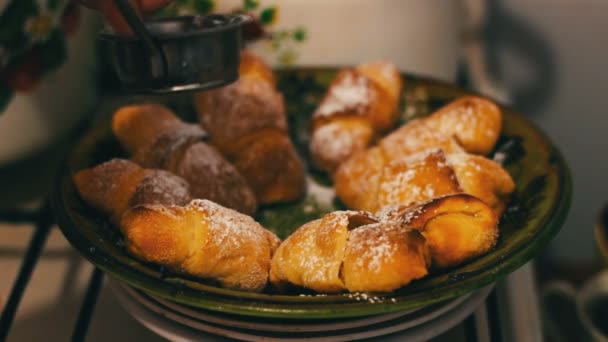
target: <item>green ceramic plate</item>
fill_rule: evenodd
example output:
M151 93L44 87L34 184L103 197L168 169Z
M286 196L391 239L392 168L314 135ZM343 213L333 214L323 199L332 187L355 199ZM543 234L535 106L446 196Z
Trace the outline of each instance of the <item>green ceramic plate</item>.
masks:
M76 147L58 178L52 196L55 215L63 232L72 245L94 264L116 278L144 291L177 302L209 310L261 317L294 318L339 318L370 315L422 307L468 293L507 275L535 256L560 229L567 212L571 196L571 182L567 167L562 156L541 132L523 117L505 108L503 133L493 154L494 158L501 160L517 183L516 194L500 224L500 238L495 249L483 256L462 266L426 277L388 295L359 293L355 294L321 295L308 294L282 295L270 293L257 294L223 289L205 281L176 276L154 265L143 263L128 255L120 237L112 231L106 218L85 204L79 197L71 180L71 174L75 171L124 154L112 136L109 124L99 124ZM279 86L286 96L292 138L305 160L310 115L335 74L335 69L295 69L278 72ZM284 237L302 224L343 206L333 196L329 179L323 175L310 170L311 185L308 197L298 202L264 208L256 215L259 222ZM465 90L446 84L405 74L405 86L402 105L403 121L423 115L456 98L469 93ZM191 109L182 102L168 102L187 118Z

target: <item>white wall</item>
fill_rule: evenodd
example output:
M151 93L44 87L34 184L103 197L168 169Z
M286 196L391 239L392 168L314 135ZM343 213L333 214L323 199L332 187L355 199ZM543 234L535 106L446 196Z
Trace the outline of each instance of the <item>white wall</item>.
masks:
M505 18L525 26L534 31L544 40L553 60L545 62L555 67L555 78L546 75L540 82L540 87L549 90L548 99L539 105L525 105L519 106L551 136L568 160L574 179L574 194L570 214L562 231L552 243L549 250L554 256L570 261L589 260L596 255L593 237L593 226L602 205L608 203L608 0L503 0L492 4L502 7L501 12L491 25L499 25ZM500 48L501 44L498 40L498 60L503 72L501 77L512 88L535 74L535 67L526 62L525 54L514 53L509 47ZM521 40L526 40L523 32L519 32Z

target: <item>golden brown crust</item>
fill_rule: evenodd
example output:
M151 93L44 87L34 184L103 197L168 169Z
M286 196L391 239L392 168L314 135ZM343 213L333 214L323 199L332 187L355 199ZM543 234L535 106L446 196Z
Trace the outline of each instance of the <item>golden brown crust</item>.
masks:
M377 196L386 161L383 153L381 149L377 147L373 147L367 150L359 152L350 158L339 167L334 176L334 188L341 201L349 208L355 210L362 210L373 211L377 205Z
M251 215L257 210L257 203L254 191L249 185L243 175L237 171L236 167L225 160L223 156L213 147L203 142L198 142L188 147L181 155L180 160L168 169L173 172L182 177L189 182L192 195L196 198L204 199L208 199L219 204L236 210L242 213Z
M329 214L320 219L309 222L298 229L283 242L274 254L270 274L270 281L277 287L282 287L286 283L311 289L320 292L331 293L340 292L346 288L340 276L340 272L348 239L348 232L351 218L355 224L363 224L376 222L370 215L364 212L348 211L337 211Z
M428 254L424 239L419 232L398 223L378 223L368 212L342 211L328 214L321 219L310 222L302 226L287 239L279 247L272 260L270 279L275 286L281 288L288 284L311 289L319 292L332 293L343 291L377 291L384 292L391 291L427 274Z
M464 153L445 154L439 149L432 149L391 161L384 155L380 147L373 147L352 157L339 168L335 175L335 187L336 193L348 208L374 212L385 206L401 204L407 206L426 201L435 197L463 192L476 196L488 204L500 218L515 188L512 178L499 164L485 157Z
M272 85L272 86L276 86L276 81L274 75L270 66L260 57L250 51L245 49L241 51L239 72L241 78L259 78Z
M392 159L399 159L406 156L432 148L440 148L446 153L454 153L464 151L456 140L449 136L442 135L439 131L435 130L428 125L421 119L411 121L384 137L379 143L385 154Z
M395 222L385 222L362 226L350 231L349 238L343 262L342 274L346 288L352 292L362 291L383 292L390 292L408 284L413 280L421 278L428 274L429 257L425 239L419 231Z
M380 140L377 146L356 154L342 164L335 173L336 193L349 208L374 211L386 205L397 204L411 205L438 196L461 192L472 194L487 202L499 215L503 212L511 194L514 190L514 184L508 173L499 165L483 157L465 153L487 153L492 149L500 133L502 122L502 114L498 106L488 100L479 97L467 96L454 101L424 119L413 120ZM418 164L423 170L419 176L413 170L411 159L433 149L440 149L441 158L430 158L424 165Z
M439 149L432 149L395 160L389 159L380 147L373 147L354 156L340 166L334 177L336 192L340 198L349 208L374 212L385 206L398 204L409 205L425 201L431 198L462 191L453 171L447 162L444 153Z
M396 65L391 62L379 60L380 61L372 61L360 64L355 68L358 72L370 78L386 91L390 96L392 101L391 106L398 108L399 102L403 85L403 80L401 74Z
M358 152L363 151L370 145L375 133L372 126L363 117L339 117L323 125L319 126L311 137L310 150L313 163L318 167L332 174L341 161L346 161L350 157Z
M335 117L350 116L358 116L366 118L375 129L381 131L389 129L394 123L397 117L396 112L396 108L389 93L373 80L361 73L353 69L345 69L340 71L330 85L327 92L313 115L313 129L331 120Z
M374 212L385 206L399 204L408 206L425 201L438 196L462 192L457 179L452 169L448 163L442 150L438 149L431 149L388 163L384 169L381 179L375 206L369 209Z
M298 199L306 193L306 178L304 166L289 138L281 132L270 130L257 132L241 140L242 146L238 149L238 153L228 156L253 190L257 199L260 204L267 204Z
M188 124L182 121L168 108L160 104L150 103L143 104L123 106L113 114L112 129L116 137L127 151L133 153L149 144L153 142L161 135L178 131L183 131L182 135L201 139L207 135L201 128L196 125Z
M195 106L203 126L210 134L212 143L223 152L232 148L232 144L242 137L260 130L272 128L287 133L287 124L283 96L274 89L273 85L266 82L262 79L254 78L244 78L231 85L213 90L200 92L194 96Z
M329 293L339 292L344 289L344 285L339 275L347 239L347 231L345 225L324 223L319 219L308 223L300 228L286 239L284 243L280 245L274 255L270 275L270 281L280 288L282 282L304 287L320 292Z
M491 101L481 97L471 96L465 96L453 101L435 112L428 117L424 119L426 124L446 137L453 137L469 153L486 155L491 152L499 136L502 126L502 113L499 107Z
M515 188L515 183L507 171L502 166L490 159L480 156L463 153L449 154L447 158L452 167L461 187L465 192L474 196L482 200L492 208L500 218L505 209Z
M491 208L478 198L467 194L455 194L432 199L425 203L410 207L402 206L385 207L378 215L382 221L396 222L419 229L426 238L434 267L443 268L455 266L486 253L496 244L498 237L498 218Z
M128 250L137 258L162 265L174 272L218 281L223 287L247 291L261 291L267 284L272 248L270 233L249 217L206 200L194 200L185 207L154 205L144 205L133 208L126 212L121 222L121 229L124 235Z
M114 222L119 222L122 215L129 207L140 204L183 204L191 199L188 184L179 177L164 171L144 169L136 164L124 159L113 159L94 167L82 170L74 174L73 179L80 196L88 203L94 207L110 215Z

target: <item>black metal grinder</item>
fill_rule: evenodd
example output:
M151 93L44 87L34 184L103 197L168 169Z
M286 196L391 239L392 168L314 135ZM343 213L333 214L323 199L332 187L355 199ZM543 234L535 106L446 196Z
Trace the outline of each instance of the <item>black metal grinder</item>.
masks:
M222 14L185 16L144 21L127 0L113 0L135 35L121 35L109 28L103 30L100 34L103 50L109 54L111 64L122 86L121 90L130 93L156 94L193 90L205 90L223 86L236 81L238 77L241 43L241 26L249 19L243 15L226 15Z

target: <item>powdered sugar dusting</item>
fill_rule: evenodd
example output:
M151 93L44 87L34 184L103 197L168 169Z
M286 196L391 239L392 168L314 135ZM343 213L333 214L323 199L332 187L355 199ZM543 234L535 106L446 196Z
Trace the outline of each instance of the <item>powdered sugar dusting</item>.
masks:
M359 256L355 261L355 267L368 270L373 273L379 273L383 264L391 260L393 256L397 251L397 246L390 238L388 233L396 229L397 225L381 223L377 223L364 226L351 232L349 247L351 251L350 254Z
M273 85L258 78L242 78L228 86L198 93L195 97L195 104L200 121L209 132L213 142L220 144L229 143L236 139L263 129L275 128L281 131L287 131L287 123L283 95L274 89Z
M315 130L311 142L311 149L314 155L319 156L326 161L336 162L336 164L341 161L345 160L348 156L352 154L355 149L356 145L355 137L350 132L339 125L335 125L330 123L331 124L324 125Z
M477 163L475 163L474 158L472 158L470 154L464 153L455 153L446 155L447 161L453 166L457 168L471 167L477 171L481 171L481 166Z
M169 217L174 220L178 221L183 220L185 209L181 207L177 206L172 206L174 205L169 206L161 204L146 204L141 206L149 210L156 212Z
M347 297L353 299L357 301L365 301L372 304L376 303L379 304L388 302L392 303L396 303L397 301L395 298L391 297L382 297L373 295L363 292L351 292L343 295Z
M442 153L437 149L430 149L425 151L417 153L401 159L391 161L387 167L397 169L405 167L408 168L402 172L398 172L394 177L382 180L380 187L380 191L385 197L383 203L390 204L399 204L404 198L403 194L406 193L408 194L407 198L413 201L404 204L409 204L418 200L423 195L434 194L434 190L430 184L424 185L424 188L412 181L419 175L420 167L425 164L428 157L436 153Z
M232 208L244 213L251 213L255 210L256 204L255 196L253 191L244 178L236 169L233 164L229 163L215 148L203 142L199 142L190 146L183 154L180 162L172 171L181 176L189 182L192 195L196 198L201 198L208 199L227 207Z
M218 245L222 245L227 250L238 248L245 244L261 246L266 246L267 242L263 229L264 228L248 216L231 209L223 207L211 201L202 199L196 199L191 201L187 208L191 210L197 210L204 213L209 223L210 235Z
M352 111L358 114L363 114L364 110L371 101L372 94L369 88L370 86L368 78L353 71L349 70L342 74L343 76L329 88L329 93L315 113L314 117L327 116L346 111Z
M185 205L191 200L188 183L185 180L169 172L161 170L146 170L146 174L144 178L137 187L129 203L130 206L143 204Z
M445 159L445 155L441 149L433 148L410 155L390 162L386 167L379 189L377 210L381 207L386 205L397 204L410 205L422 202L438 196L460 191L459 184L452 169Z

